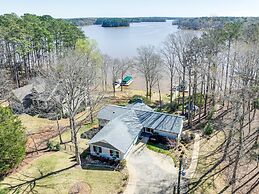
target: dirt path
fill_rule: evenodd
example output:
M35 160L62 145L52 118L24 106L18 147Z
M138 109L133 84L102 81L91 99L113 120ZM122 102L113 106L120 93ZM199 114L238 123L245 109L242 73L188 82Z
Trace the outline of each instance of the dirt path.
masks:
M189 179L193 178L197 167L199 154L200 142L200 135L196 133L195 136L193 148L192 159L189 167L186 171L186 173L185 178Z

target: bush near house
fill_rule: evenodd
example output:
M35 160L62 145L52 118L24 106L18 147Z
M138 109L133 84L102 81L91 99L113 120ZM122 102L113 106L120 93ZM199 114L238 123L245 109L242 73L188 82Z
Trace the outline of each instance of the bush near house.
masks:
M162 104L162 106L155 111L162 112L172 113L175 112L178 108L178 104L176 102L172 102L172 104L168 103Z
M121 171L126 167L126 160L124 159L120 161L118 165L116 170Z
M177 143L175 139L171 139L161 136L157 134L153 134L149 139L148 143L151 145L155 145L155 146L165 150L168 150L176 147Z
M82 167L84 168L85 164L88 169L89 166L96 167L101 167L101 166L105 167L105 166L110 168L113 169L114 169L120 165L120 161L117 161L103 157L99 156L94 156L89 154L89 153L85 152L84 154L81 154Z
M92 139L100 130L100 128L98 127L94 127L92 128L87 131L84 132L79 136L83 139Z
M129 103L130 104L132 104L139 101L140 100L144 101L142 102L144 103L148 105L148 104L152 104L151 103L150 99L144 96L138 95L134 95L130 98Z

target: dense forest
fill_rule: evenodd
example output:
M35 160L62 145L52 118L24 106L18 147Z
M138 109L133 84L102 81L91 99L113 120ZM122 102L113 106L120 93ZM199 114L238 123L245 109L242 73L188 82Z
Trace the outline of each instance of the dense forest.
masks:
M172 19L174 18L158 17L134 17L130 18L77 18L65 19L69 22L77 26L82 26L95 24L96 25L102 25L104 21L107 25L107 23L115 23L114 20L116 20L116 23L122 23L121 20L123 20L123 24L121 25L125 25L124 21L127 21L127 23L132 23L149 22L164 22L168 19ZM119 19L120 21L120 22L118 21Z
M10 74L17 87L19 87L25 84L21 80L27 80L31 77L35 76L35 69L44 64L50 64L56 57L63 56L66 51L75 47L76 41L81 38L84 38L84 34L75 26L61 19L55 19L48 15L42 16L38 16L30 14L26 14L20 17L14 14L6 14L0 16L0 69L6 69L8 75Z
M103 26L101 27L126 27L130 26L130 22L128 20L119 18L111 18L103 20L101 25Z
M199 17L195 18L175 18L172 24L174 25L178 25L179 29L195 30L199 30L212 28L216 29L223 28L225 24L230 23L257 23L259 22L259 18L253 17L248 17L250 18L244 17Z
M71 18L67 19L64 19L74 25L78 26L82 26L91 25L95 23L97 19L98 18Z
M166 20L166 18L162 17L136 17L132 18L116 18L117 19L121 19L125 20L130 23L134 23L147 22L165 22ZM102 25L103 22L109 20L114 20L115 18L97 18L94 24L98 25Z

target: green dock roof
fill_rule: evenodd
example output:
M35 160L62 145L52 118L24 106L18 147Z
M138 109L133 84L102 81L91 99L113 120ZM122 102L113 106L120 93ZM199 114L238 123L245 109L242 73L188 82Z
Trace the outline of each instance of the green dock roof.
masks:
M123 80L123 82L127 82L133 79L132 78L131 76L126 76Z

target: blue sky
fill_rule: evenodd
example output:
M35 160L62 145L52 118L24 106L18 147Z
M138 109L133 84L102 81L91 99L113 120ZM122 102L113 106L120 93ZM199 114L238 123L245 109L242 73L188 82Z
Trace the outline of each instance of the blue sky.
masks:
M259 0L0 0L0 14L9 13L13 12L19 15L26 13L33 13L39 15L43 15L47 14L56 17L64 18L79 17L119 17L126 16L124 17L139 16L184 16L188 17L193 16L259 16Z

